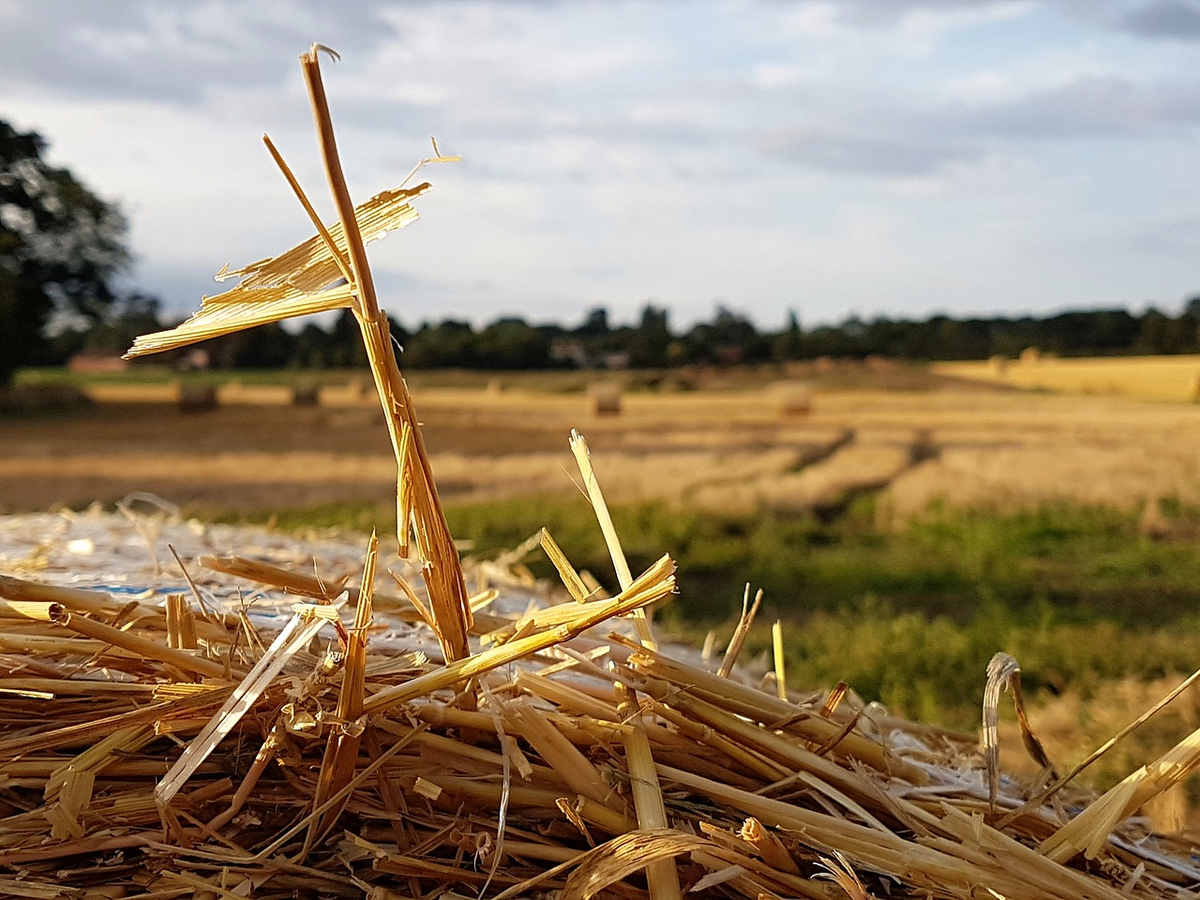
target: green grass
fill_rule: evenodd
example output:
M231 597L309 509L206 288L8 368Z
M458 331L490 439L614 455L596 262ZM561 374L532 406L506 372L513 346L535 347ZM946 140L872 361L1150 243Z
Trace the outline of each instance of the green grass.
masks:
M1200 559L1190 541L1155 542L1138 537L1134 518L1111 511L1063 507L1019 514L948 513L894 532L877 528L871 502L861 501L843 518L829 525L812 518L762 512L751 515L725 515L653 505L613 507L614 520L633 568L644 567L663 552L670 552L680 564L680 615L690 622L720 622L741 598L745 582L764 591L769 609L786 619L803 618L817 611L837 611L869 597L899 612L947 618L962 625L977 619L981 610L994 605L1026 617L1051 608L1063 622L1089 622L1103 618L1134 627L1170 624L1200 601ZM589 568L603 581L611 579L607 551L586 503L524 498L448 509L452 532L484 553L515 545L545 524L578 566Z
M862 501L835 523L768 513L728 516L650 505L613 507L613 517L632 567L638 572L666 551L679 563L679 595L656 616L666 629L697 642L712 628L725 640L739 611L745 583L764 590L763 624L748 644L748 656L768 648L767 624L778 617L785 622L790 681L800 687L827 686L843 678L860 693L922 720L967 728L977 721L985 667L994 652L1005 649L1022 663L1026 687L1036 691L1094 690L1105 681L1125 677L1148 679L1194 669L1200 657L1200 558L1190 540L1155 542L1138 537L1133 517L1110 511L1065 506L1009 515L943 512L900 530L880 530L870 501ZM591 570L602 583L615 588L609 556L589 507L581 500L525 498L448 508L451 531L482 557L513 547L545 525L577 567ZM386 510L342 504L277 514L280 527L395 527ZM536 575L553 578L553 570L538 552L529 561ZM1192 513L1177 511L1186 524Z
M1200 601L1200 558L1189 541L1159 543L1139 538L1133 518L1110 511L1064 507L1019 514L949 513L895 532L876 529L871 504L863 501L835 524L771 514L729 517L650 506L613 509L618 530L635 569L667 550L679 561L680 595L658 618L693 641L715 626L723 639L728 634L746 582L764 590L763 622L784 619L791 682L798 686L822 686L844 678L862 695L922 720L963 727L977 723L985 664L998 649L1013 654L1025 668L1025 683L1031 691L1095 690L1103 681L1125 677L1148 679L1194 669L1200 662L1200 629L1195 628ZM454 533L474 540L477 550L512 545L545 522L575 563L611 583L607 553L589 513L559 502L514 501L448 511ZM764 623L747 652L765 652L769 644Z

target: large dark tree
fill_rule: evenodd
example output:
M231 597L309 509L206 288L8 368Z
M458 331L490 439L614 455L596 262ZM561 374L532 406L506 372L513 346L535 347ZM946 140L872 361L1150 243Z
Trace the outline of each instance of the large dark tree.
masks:
M38 360L46 341L45 328L55 313L93 323L103 319L117 299L112 280L130 261L124 242L126 224L117 207L98 198L68 170L51 166L44 160L45 142L36 132L21 133L0 119L0 385L6 384L19 366Z

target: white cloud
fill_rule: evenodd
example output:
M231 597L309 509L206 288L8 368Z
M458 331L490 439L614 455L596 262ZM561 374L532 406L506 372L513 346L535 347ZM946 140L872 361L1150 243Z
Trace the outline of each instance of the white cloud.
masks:
M305 234L307 225L258 141L269 131L319 203L326 204L297 57L315 39L343 52L325 74L351 185L360 197L398 181L434 136L464 163L424 172L437 189L421 201L422 221L373 248L382 284L407 322L449 315L487 320L502 312L575 321L597 303L632 316L649 296L671 307L677 325L710 313L716 297L774 323L789 305L802 304L807 319L911 310L996 308L1018 293L1029 305L1089 297L1108 304L1174 291L1194 263L1194 247L1164 226L1189 214L1186 186L1200 145L1200 82L1186 44L1150 34L1179 4L1141 0L852 0L795 4L763 0L697 0L693 3L497 0L382 2L347 10L317 0L95 4L81 0L45 0L40 4L0 3L0 75L7 87L0 115L46 132L57 160L129 210L143 285L179 308L192 308L217 268L281 250Z
M994 0L996 1L974 4L968 3L940 6L918 5L906 11L896 25L898 45L906 51L918 56L930 56L947 36L957 31L982 28L993 24L1009 22L1031 14L1038 6L1031 0Z
M754 66L752 71L751 82L755 87L768 91L783 87L792 87L809 81L812 77L808 69L801 64L793 63L764 62Z

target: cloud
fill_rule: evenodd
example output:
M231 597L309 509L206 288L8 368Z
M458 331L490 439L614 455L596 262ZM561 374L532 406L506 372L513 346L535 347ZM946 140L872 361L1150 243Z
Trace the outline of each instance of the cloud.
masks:
M972 110L958 110L959 126L974 131L1007 137L1039 140L1077 138L1143 137L1150 134L1200 124L1200 84L1184 82L1144 85L1116 75L1080 75L1063 84L994 103L981 104Z
M952 162L970 162L979 158L979 152L968 147L947 142L914 140L897 137L874 137L808 127L796 127L766 131L760 135L759 143L763 153L778 160L824 169L869 175L906 176L933 175Z
M1176 254L1182 251L1195 255L1200 249L1200 216L1188 215L1164 221L1156 222L1145 228L1134 238L1134 245L1139 249L1159 253Z
M1200 40L1200 6L1181 0L1154 0L1126 14L1123 19L1123 25L1130 31L1145 38L1190 41Z
M692 3L529 0L381 0L348 10L323 0L175 0L99 4L89 0L0 0L0 116L47 135L55 158L129 211L144 287L190 309L217 267L277 252L306 235L307 223L258 142L270 132L321 209L328 209L296 56L316 39L342 51L343 61L324 68L346 170L356 197L393 185L428 148L428 135L465 162L422 172L438 189L421 204L422 222L372 249L402 317L491 319L501 311L572 320L597 303L631 312L650 295L687 315L707 316L717 295L738 308L776 310L819 295L833 319L852 307L869 316L881 305L997 303L1014 287L984 273L1032 272L1020 289L1049 300L1091 270L1052 266L1053 240L1028 241L1028 234L1092 233L1107 216L1120 220L1136 296L1153 294L1163 272L1194 272L1194 247L1160 240L1160 255L1130 249L1128 236L1188 213L1186 173L1200 139L1200 86L1182 47L1146 39L1185 30L1193 0L701 0ZM1100 288L1116 291L1111 269Z
M786 4L790 9L785 20L788 33L799 36L827 38L848 30L889 31L900 42L911 42L930 48L940 38L956 31L1019 18L1028 14L1040 6L1036 0L812 0L802 4Z
M178 0L169 4L131 2L99 5L87 0L42 0L38 3L15 3L0 10L0 26L5 34L0 55L0 75L10 90L21 89L103 98L197 104L216 86L277 85L295 69L279 65L317 39L343 49L368 50L391 35L389 24L365 7L351 16L331 5L310 0L266 0L249 5L226 0Z

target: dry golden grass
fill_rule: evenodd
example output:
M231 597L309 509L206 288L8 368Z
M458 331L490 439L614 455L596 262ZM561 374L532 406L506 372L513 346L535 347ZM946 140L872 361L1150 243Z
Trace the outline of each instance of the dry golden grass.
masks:
M1114 735L1179 684L1179 677L1152 681L1125 679L1105 682L1096 696L1072 690L1056 697L1043 697L1030 712L1030 724L1059 772L1065 772L1081 761L1095 748ZM1093 776L1103 783L1110 783L1172 747L1181 735L1200 727L1200 699L1190 690L1170 704L1134 736L1118 744L1093 766ZM1192 819L1187 787L1183 784L1166 792L1143 812L1152 817L1156 829L1170 834L1183 831ZM999 729L1004 769L1024 779L1037 775L1037 766L1023 753L1017 721L1002 721Z
M906 518L938 501L951 506L1013 509L1066 500L1138 510L1151 498L1200 503L1200 407L1124 399L1011 392L931 392L831 391L814 395L812 413L802 417L780 415L777 391L700 391L683 394L627 394L620 416L592 417L587 396L443 387L422 392L422 426L441 493L450 501L576 491L565 434L584 423L614 502L658 500L707 508L747 510L763 504L790 510L836 505L855 492L880 489L885 511ZM100 404L73 417L9 419L0 451L0 510L17 511L118 499L133 490L152 490L179 504L248 511L327 502L378 499L394 475L394 456L370 396L354 390L324 391L318 408L259 403L255 387L234 390L245 398L200 415L183 415L172 403Z
M1195 401L1200 393L1200 355L1065 359L1032 355L1018 360L935 364L932 369L938 373L1028 389L1032 388L1067 393L1091 394L1154 400Z

